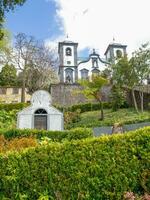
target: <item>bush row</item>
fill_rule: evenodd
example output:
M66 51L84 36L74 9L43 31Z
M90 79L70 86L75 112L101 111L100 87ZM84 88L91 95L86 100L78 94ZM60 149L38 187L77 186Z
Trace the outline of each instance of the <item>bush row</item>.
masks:
M98 103L85 103L83 104L79 104L73 105L69 107L64 108L65 111L69 111L73 112L77 110L80 110L82 114L84 112L91 111L100 110L100 104ZM111 109L112 107L112 103L110 102L103 102L103 108L106 109ZM119 108L127 108L130 106L126 103L128 102L124 102L124 104ZM63 108L58 106L56 106L59 110L63 111Z
M38 139L42 139L40 138L46 137L50 138L52 141L61 142L63 140L74 140L86 138L91 137L93 136L93 132L92 129L84 128L76 128L76 129L61 131L52 131L38 130L32 129L34 130L28 129L24 129L22 130L18 129L4 130L0 130L0 135L4 135L5 139L10 139L18 137L31 137L33 136L37 138Z
M82 103L84 104L79 104L73 105L69 107L64 108L66 110L64 111L69 111L73 112L79 109L82 111L80 112L92 111L101 109L100 108L100 104L98 103ZM13 110L20 110L24 108L25 107L29 106L29 103L13 103L9 104L0 104L0 110L10 111ZM108 109L112 108L112 103L110 102L103 102L103 105L104 109ZM123 108L127 108L129 107L127 103L128 102L124 102L124 104L120 107ZM63 111L63 108L64 107L58 106L54 106L56 107L60 110Z
M1 102L0 106L0 110L10 111L13 110L19 110L23 109L23 108L28 106L30 104L26 103L14 103L8 104L4 103L3 105Z
M105 136L98 138L93 138L82 140L60 143L52 143L48 145L42 145L38 147L32 148L19 153L13 153L0 156L0 199L46 199L54 200L56 199L67 200L71 199L72 200L94 200L121 200L126 192L131 191L142 196L143 192L150 193L150 127L122 135Z

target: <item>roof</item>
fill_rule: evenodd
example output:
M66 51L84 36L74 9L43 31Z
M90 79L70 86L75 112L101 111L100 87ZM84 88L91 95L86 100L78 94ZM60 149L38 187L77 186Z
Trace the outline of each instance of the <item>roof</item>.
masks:
M107 48L104 54L105 55L106 55L110 48L113 47L118 47L116 48L121 47L126 48L127 46L128 45L123 45L120 43L110 43Z
M31 106L33 105L29 106L18 112L18 115L33 115L34 114L36 110L41 109L42 109L46 110L47 114L58 115L62 115L62 113L54 107L52 106L42 106L36 105L38 106Z

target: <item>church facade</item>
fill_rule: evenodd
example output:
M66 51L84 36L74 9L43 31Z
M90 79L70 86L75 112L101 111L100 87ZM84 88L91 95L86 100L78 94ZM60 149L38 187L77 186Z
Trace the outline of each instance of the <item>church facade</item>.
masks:
M74 95L74 91L77 90L81 89L78 83L78 80L83 79L87 79L93 74L100 74L101 71L109 65L116 61L116 57L127 55L126 54L126 45L119 44L117 43L113 43L109 44L105 52L105 58L102 59L98 53L97 54L93 48L93 52L89 55L87 59L82 59L81 61L78 57L78 43L66 40L67 41L60 42L58 43L59 65L58 75L59 77L59 83L51 86L51 90L52 100L53 104L64 106L81 103L85 102L87 100L82 96L84 95ZM104 93L108 93L108 88L104 92ZM103 100L108 100L108 98L107 98Z
M83 60L82 61L78 59L78 43L77 43L70 41L65 41L63 42L59 42L58 46L59 62L59 77L60 83L65 83L72 84L77 83L79 79L86 79L93 74L98 74L100 73L102 69L106 68L109 64L113 63L117 57L126 55L126 45L119 44L117 43L113 43L109 44L105 52L105 57L106 58L102 59L99 54L96 53L94 49L87 59Z

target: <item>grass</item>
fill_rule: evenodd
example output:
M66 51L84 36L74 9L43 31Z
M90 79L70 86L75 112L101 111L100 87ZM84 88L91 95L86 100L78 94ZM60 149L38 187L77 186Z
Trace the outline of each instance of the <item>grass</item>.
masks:
M100 111L92 111L86 112L81 114L81 119L79 122L73 123L71 125L72 128L77 127L95 127L106 126L110 126L114 124L115 123L129 124L133 123L144 122L150 121L150 112L146 111L138 113L134 110L130 108L128 109L121 109L113 113L111 109L104 110L104 120L102 121L99 120L100 116Z
M138 114L134 109L129 108L127 109L121 109L113 113L111 109L105 109L104 112L104 120L102 121L99 120L100 116L100 111L93 111L85 112L81 114L81 119L77 122L69 124L67 126L68 129L72 128L81 127L92 127L109 126L113 125L115 123L129 124L133 123L144 122L150 121L150 112L146 111L143 112ZM7 111L1 110L0 111L0 129L9 129L16 128L17 114L18 110Z

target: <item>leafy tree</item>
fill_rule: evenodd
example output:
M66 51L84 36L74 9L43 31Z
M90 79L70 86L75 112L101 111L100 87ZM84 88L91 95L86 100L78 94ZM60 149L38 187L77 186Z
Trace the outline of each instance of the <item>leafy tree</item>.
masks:
M136 77L138 81L137 87L138 85L139 87L138 91L139 93L141 107L141 111L143 112L143 106L144 90L147 78L149 77L150 71L150 49L148 45L150 45L147 43L145 44L143 44L138 50L134 52L132 57L130 61L130 63L136 74Z
M121 90L125 92L125 90L130 90L132 91L132 95L134 102L134 106L137 112L138 112L137 101L136 103L135 92L135 87L138 83L138 78L135 70L132 66L130 62L127 57L122 57L121 59L117 60L116 65L115 63L112 67L113 71L112 75L113 81L113 85L117 86L118 89L119 87L121 92Z
M12 65L10 65L6 64L2 69L2 71L0 73L0 85L3 86L13 86L17 85L17 76L16 72L17 72L15 67Z
M125 93L124 92L119 86L115 85L112 87L110 98L112 99L112 107L113 111L117 111L125 102Z
M102 77L97 75L93 75L91 79L92 80L80 80L79 82L82 87L83 85L83 90L81 91L85 96L86 97L90 99L91 98L96 100L100 103L101 111L101 115L100 120L103 120L104 118L103 106L102 99L101 89L104 85L108 84L108 83L107 79L106 79Z
M9 57L11 49L10 44L10 32L9 34L8 30L4 29L2 30L0 30L4 33L4 37L0 40L0 65L3 65L9 62Z
M143 111L143 103L144 89L146 80L150 73L150 68L149 64L150 56L150 51L148 47L148 44L144 44L146 45L143 45L136 51L132 54L132 58L128 61L128 57L124 57L120 59L118 59L117 63L113 65L113 83L123 89L123 88L130 89L132 94L134 105L137 112L138 112L138 108L136 99L135 94L135 90L138 91L139 91L139 94L141 102L141 111ZM139 89L137 90L137 86L139 86Z

